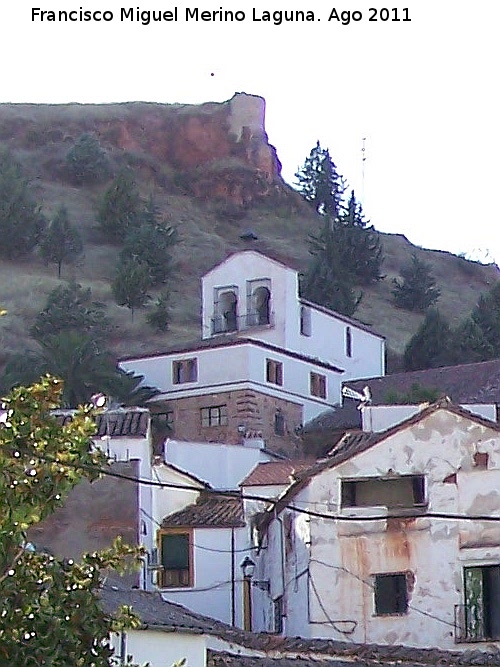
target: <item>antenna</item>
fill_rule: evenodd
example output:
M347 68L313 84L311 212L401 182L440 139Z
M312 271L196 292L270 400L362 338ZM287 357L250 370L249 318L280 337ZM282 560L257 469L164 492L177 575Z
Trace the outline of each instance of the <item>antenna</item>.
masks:
M365 173L366 151L366 137L362 137L362 146L361 150L362 160L362 186L361 199L364 205L365 185Z

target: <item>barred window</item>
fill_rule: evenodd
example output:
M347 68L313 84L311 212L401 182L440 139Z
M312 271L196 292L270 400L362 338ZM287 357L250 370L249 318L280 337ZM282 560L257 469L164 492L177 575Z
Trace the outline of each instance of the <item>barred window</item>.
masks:
M227 405L221 405L215 406L201 408L201 421L202 427L223 426L227 425L228 421L227 416Z

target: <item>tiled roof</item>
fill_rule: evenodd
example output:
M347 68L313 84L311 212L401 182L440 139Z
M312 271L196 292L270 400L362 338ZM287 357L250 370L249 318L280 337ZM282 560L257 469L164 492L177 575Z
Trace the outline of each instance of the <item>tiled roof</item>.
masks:
M180 605L164 600L159 593L121 587L118 582L116 586L105 585L101 592L101 603L106 612L111 614L117 611L120 605L130 605L141 620L145 629L183 632L209 635L230 643L235 653L209 649L207 657L207 667L302 667L328 662L337 667L368 667L400 664L406 667L419 667L431 665L461 666L468 667L474 665L500 665L500 654L499 650L487 652L479 650L451 651L390 645L370 645L324 639L309 639L297 637L287 637L271 634L246 632L211 618L193 612ZM253 655L242 655L242 649L248 649Z
M314 459L299 459L295 460L289 460L266 462L260 462L239 485L242 486L255 486L278 485L288 484L296 478L296 474L310 467L315 463Z
M150 417L149 411L144 408L123 408L116 410L109 410L101 413L96 416L97 431L96 435L101 437L108 435L112 437L143 437L147 436ZM54 414L60 423L64 425L71 421L75 412L73 411L55 411Z
M436 390L442 395L448 396L456 404L489 403L500 403L500 359L488 361L415 371L353 381L349 381L344 384L358 391L362 391L363 387L368 386L371 392L372 404L379 405L385 403L389 394L395 392L403 394L411 390L413 385Z
M161 524L162 528L175 527L184 527L223 528L240 527L245 526L242 501L240 498L227 497L201 492L197 502L182 509L164 518Z

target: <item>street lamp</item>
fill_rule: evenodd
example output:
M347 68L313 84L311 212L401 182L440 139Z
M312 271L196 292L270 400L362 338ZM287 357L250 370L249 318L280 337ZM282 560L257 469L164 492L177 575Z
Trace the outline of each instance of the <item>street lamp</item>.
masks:
M252 611L251 588L251 580L255 571L255 564L248 555L247 555L241 563L240 565L243 575L243 629L250 632L252 629Z

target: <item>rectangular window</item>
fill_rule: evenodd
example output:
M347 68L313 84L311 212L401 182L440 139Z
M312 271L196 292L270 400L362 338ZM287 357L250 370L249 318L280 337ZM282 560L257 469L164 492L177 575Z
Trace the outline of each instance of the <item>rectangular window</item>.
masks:
M226 426L228 422L227 417L227 405L219 405L221 406L216 406L201 408L201 421L202 427Z
M164 570L160 570L160 586L165 588L184 587L189 587L193 586L191 532L173 531L160 533L160 540L161 562Z
M375 575L374 597L375 603L375 615L404 614L408 612L408 598L407 577L406 573L396 573L394 574L379 574Z
M284 614L283 597L281 596L273 600L273 632L279 634L283 634L283 618Z
M312 333L311 320L311 309L305 306L301 306L300 311L300 331L301 335L305 336L310 337Z
M311 372L310 375L310 391L311 395L324 399L326 399L326 376L317 373Z
M266 359L266 378L267 382L282 386L283 382L283 363L270 359Z
M186 359L175 361L174 360L172 366L173 376L173 384L179 384L197 381L197 360L195 357L190 359Z
M465 599L461 641L484 641L500 639L500 565L464 568L464 595Z
M341 480L341 507L366 507L383 506L389 508L409 508L425 506L425 480L424 475L410 475L394 478L370 478L354 480Z
M350 327L346 327L345 334L345 352L347 357L352 357L352 334L351 329Z
M274 418L274 431L276 435L283 436L285 435L285 417L281 411L276 411Z

